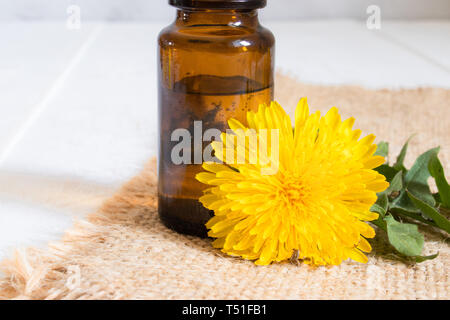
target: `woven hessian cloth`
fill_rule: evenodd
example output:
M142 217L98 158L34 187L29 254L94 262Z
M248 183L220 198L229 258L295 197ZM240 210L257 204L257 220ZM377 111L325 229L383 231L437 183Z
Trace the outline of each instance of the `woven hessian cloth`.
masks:
M97 211L75 225L59 242L50 244L47 250L32 249L19 250L12 258L2 262L3 279L0 283L0 297L6 299L184 299L449 299L449 280L448 269L450 258L448 235L426 228L420 228L426 233L425 254L440 252L438 259L414 265L397 261L383 239L377 237L372 243L374 249L367 264L346 261L339 266L313 268L306 265L295 265L284 263L261 267L240 259L226 256L211 247L210 240L180 235L165 228L157 217L155 161L151 160L140 174L129 181ZM352 116L356 118L356 127L362 129L365 134L375 133L378 140L390 140L391 150L395 156L407 138L413 133L417 133L411 144L406 163L410 165L419 154L439 144L442 148L440 156L448 174L450 149L450 90L430 88L410 90L367 90L359 87L306 85L279 74L276 84L276 99L292 114L299 97L307 96L311 110L324 112L336 105L344 118Z

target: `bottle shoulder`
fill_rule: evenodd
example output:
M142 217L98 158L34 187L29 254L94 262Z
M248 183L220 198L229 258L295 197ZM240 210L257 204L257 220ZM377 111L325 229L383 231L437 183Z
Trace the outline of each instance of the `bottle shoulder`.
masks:
M267 28L264 27L260 25L259 28L258 35L259 33L260 37L264 39L268 46L272 47L274 46L276 41L275 38L274 34Z

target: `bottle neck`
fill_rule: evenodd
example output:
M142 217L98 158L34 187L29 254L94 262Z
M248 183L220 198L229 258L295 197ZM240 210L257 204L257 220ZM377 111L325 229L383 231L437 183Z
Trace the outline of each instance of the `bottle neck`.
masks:
M256 29L259 25L258 10L242 10L220 9L222 10L214 9L178 9L175 24L180 27L187 27L199 25L205 26L206 25L215 25L240 27Z

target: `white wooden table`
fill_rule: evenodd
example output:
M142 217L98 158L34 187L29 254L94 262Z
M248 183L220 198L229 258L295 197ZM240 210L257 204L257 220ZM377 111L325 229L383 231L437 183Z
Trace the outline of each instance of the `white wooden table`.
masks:
M156 139L156 37L163 24L157 23L83 23L81 30L68 30L63 22L0 23L0 259L10 254L14 248L26 246L44 246L48 241L57 240L73 221L94 210L125 181L137 173L150 156L155 155ZM374 88L385 87L389 88L431 86L450 88L450 21L420 22L383 22L381 31L369 31L364 22L350 21L312 21L308 22L265 22L277 37L277 68L288 71L305 82L331 84L356 84Z

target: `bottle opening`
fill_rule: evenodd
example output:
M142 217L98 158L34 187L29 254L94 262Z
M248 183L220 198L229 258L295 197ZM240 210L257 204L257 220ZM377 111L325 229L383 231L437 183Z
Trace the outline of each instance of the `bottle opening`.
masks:
M169 4L176 7L188 9L190 8L209 9L234 9L238 10L253 9L257 9L265 7L267 3L267 0L169 0Z

